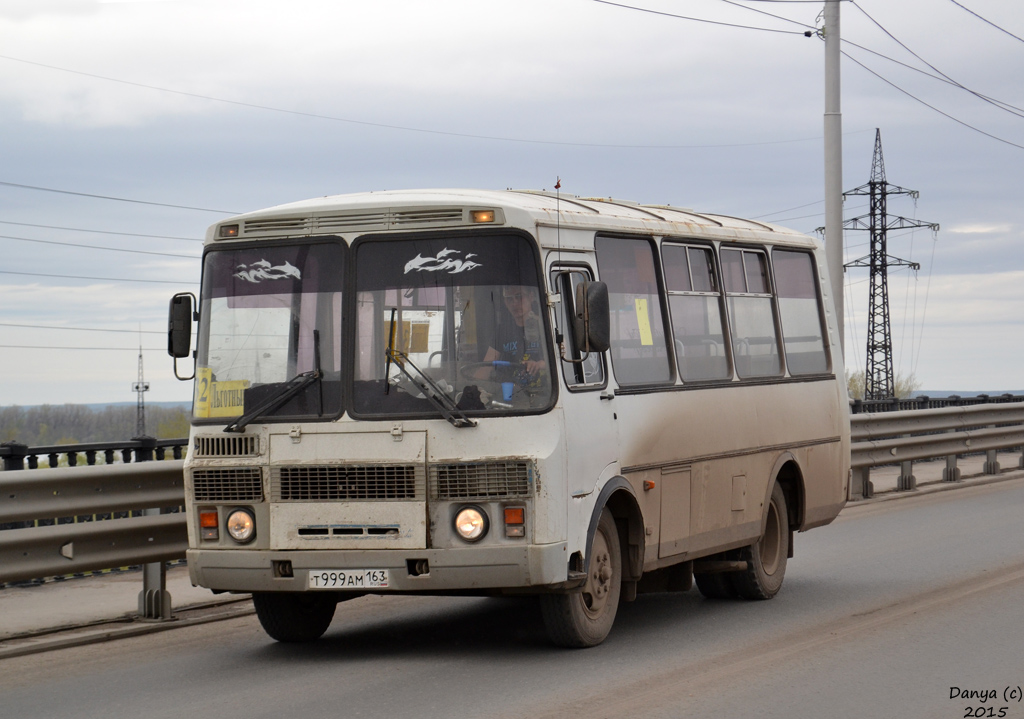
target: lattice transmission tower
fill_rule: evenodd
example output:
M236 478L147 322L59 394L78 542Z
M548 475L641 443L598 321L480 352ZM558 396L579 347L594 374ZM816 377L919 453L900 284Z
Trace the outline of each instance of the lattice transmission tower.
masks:
M876 128L876 133L870 182L844 193L844 198L855 195L869 196L869 213L844 221L844 229L870 231L870 254L845 264L844 268L859 267L870 267L869 302L865 374L865 399L889 399L895 396L895 386L888 292L887 269L893 266L906 266L916 271L921 264L890 256L887 251L887 230L927 227L936 232L940 225L887 214L887 196L892 195L908 195L917 200L919 193L886 182L880 135L880 130Z
M150 389L149 383L144 381L143 370L143 357L141 343L140 344L138 359L138 380L132 386L132 391L137 393L137 405L136 428L135 437L142 437L146 436L145 427L144 393Z

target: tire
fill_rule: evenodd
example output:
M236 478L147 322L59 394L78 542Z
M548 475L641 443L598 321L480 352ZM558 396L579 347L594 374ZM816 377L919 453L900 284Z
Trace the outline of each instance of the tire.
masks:
M253 593L253 603L259 620L265 632L272 638L281 642L306 642L318 639L329 627L333 618L337 602L334 597L316 594L300 593Z
M738 595L733 580L734 572L718 572L714 573L694 573L694 579L699 591L706 599L735 599Z
M582 591L568 593L540 595L540 602L544 623L550 639L556 645L569 648L583 648L598 645L608 636L615 618L621 593L622 561L620 540L615 521L606 508L601 514L590 550L588 576Z
M740 559L748 561L748 569L733 575L733 582L740 597L751 600L761 600L770 599L776 595L781 588L786 570L790 539L788 513L784 492L779 484L775 484L771 494L764 533L758 541L740 551Z

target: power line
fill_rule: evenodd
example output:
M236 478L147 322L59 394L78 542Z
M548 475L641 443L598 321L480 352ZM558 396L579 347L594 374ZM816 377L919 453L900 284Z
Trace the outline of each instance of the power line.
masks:
M0 235L0 239L4 239L45 244L65 246L78 248L102 250L161 256L192 259L200 259L199 255L189 255L119 248L53 241L37 239Z
M882 53L843 38L842 42L876 56L930 78L954 87L966 89L958 83L940 75L936 75L898 60ZM1024 117L1024 109L1001 100L971 90L967 90L978 97L1018 116Z
M805 219L813 217L820 217L824 213L814 213L814 214L799 216L783 218L773 219L768 221L769 223L774 224L796 220Z
M950 0L954 4L988 24L1006 34L1024 43L1024 39L1012 33L993 22L988 20L972 10L966 7L956 0Z
M749 7L733 0L720 0L721 2L738 7L760 14L794 24L814 31L818 31L816 27L789 18L764 11Z
M813 206L818 204L822 204L825 200L819 200L817 201L798 206L787 208L786 209L748 218L749 219L760 219L765 218L795 210Z
M75 279L118 282L129 282L152 283L183 285L193 285L199 283L184 281L176 281L145 279L114 278L70 275L26 272L4 270L0 270L0 274L69 279Z
M746 218L749 219L761 219L766 218L796 210L814 206L815 205L822 204L825 200L820 200L813 202L798 206L787 208L783 210L764 214L757 216ZM867 205L859 205L855 207L848 207L844 209L855 209L860 207L864 207ZM817 213L817 215L808 215L804 217L810 217L819 215L822 213ZM802 218L789 218L792 219L804 219ZM769 220L769 222L773 222L776 220ZM846 134L854 134L852 133L843 133ZM861 133L865 131L857 131Z
M0 220L0 224L6 224L29 227L89 233L159 239L182 240L196 242L203 242L203 239L172 236L121 232L105 230L101 230L47 225Z
M809 138L761 142L694 145L592 143L529 139L464 133L366 121L238 101L125 80L61 67L0 54L1 59L111 82L241 107L323 120L396 130L470 139L556 146L608 148L613 149L707 149L762 146L821 140L820 136ZM771 31L791 34L803 34L790 31ZM232 214L240 213L215 210L207 210Z
M923 339L927 309L930 291L930 285L934 260L935 249L937 245L937 238L933 238L932 249L929 264L926 286L920 333L918 337L917 354L915 359L912 353L912 374L916 375L921 353L921 347L923 343Z
M591 0L594 2L611 6L668 17L722 26L783 34L798 35L805 35L805 32L801 32L737 24L686 16L629 5L613 2L609 0Z
M142 330L138 329L134 330L93 328L81 327L57 326L40 325L0 322L0 326L11 327L39 329L64 330L103 332L130 333L132 334L145 333L166 335L166 332L157 330Z
M0 181L0 185L5 186L40 191L109 200L171 208L231 215L240 213L233 211L187 206L165 203L102 195L44 187L27 185L18 183Z
M924 59L896 37L876 20L854 0L851 0L852 4L884 33L901 47L941 76L947 79L950 83L988 103L1017 115L1022 114L1008 109L1001 103L968 88L944 73L933 65Z
M846 52L842 51L843 55L876 77L900 92L906 95L917 102L967 128L1000 142L1024 150L1024 146L999 137L967 123L945 112L917 97L908 91L892 82L868 67Z

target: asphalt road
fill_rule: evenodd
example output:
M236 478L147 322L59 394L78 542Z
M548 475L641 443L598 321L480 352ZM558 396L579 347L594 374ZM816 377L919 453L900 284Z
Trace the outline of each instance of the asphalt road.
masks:
M369 597L339 605L334 624L322 640L312 645L281 645L266 637L253 616L102 644L0 661L0 717L94 718L145 717L593 717L966 717L1024 717L1019 691L1024 677L1024 478L1000 483L847 508L834 524L799 536L780 596L768 602L710 601L696 593L647 595L621 607L613 633L603 645L589 650L560 650L547 644L536 605L530 600L455 598ZM968 699L950 694L975 691Z

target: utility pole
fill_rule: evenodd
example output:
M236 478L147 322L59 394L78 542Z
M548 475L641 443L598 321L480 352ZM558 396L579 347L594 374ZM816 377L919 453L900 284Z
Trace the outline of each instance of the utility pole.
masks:
M138 360L138 380L132 386L132 391L137 393L137 412L135 437L146 437L145 426L144 393L150 389L149 383L144 381L143 370L143 357L141 343L140 341Z
M824 127L825 215L825 245L826 263L831 284L840 346L845 354L844 314L843 228L841 91L840 86L840 0L825 0L823 33L825 46L825 102Z
M887 195L908 195L916 199L918 192L887 183L881 146L880 131L877 127L870 182L847 192L843 196L865 195L869 197L869 214L847 220L844 227L854 230L866 230L870 232L870 254L846 264L845 267L870 267L869 309L865 375L865 399L890 399L895 397L895 388L887 279L887 268L893 266L906 266L916 271L920 268L920 264L887 255L887 230L926 227L938 232L939 225L902 217L887 216Z

